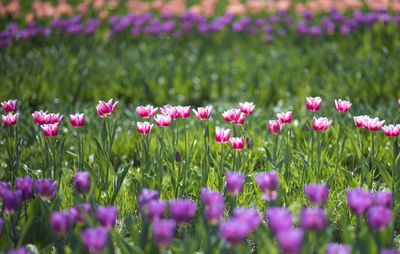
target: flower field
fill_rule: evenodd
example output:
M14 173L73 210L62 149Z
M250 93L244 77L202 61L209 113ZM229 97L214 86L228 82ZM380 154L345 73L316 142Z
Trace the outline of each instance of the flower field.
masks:
M379 254L400 253L400 146L398 140L400 129L400 75L398 71L400 52L400 7L398 1L256 1L124 1L120 0L34 1L2 0L0 4L0 95L2 122L0 137L0 253L190 253Z

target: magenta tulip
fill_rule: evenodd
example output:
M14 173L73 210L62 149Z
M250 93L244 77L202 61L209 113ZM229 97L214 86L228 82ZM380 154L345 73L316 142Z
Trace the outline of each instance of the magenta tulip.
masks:
M307 97L306 100L307 109L310 111L318 111L320 108L322 101L323 100L319 97Z
M74 127L82 127L84 124L84 115L82 112L81 114L77 113L73 115L71 113L70 117L71 125Z
M282 124L286 124L291 123L292 119L293 119L293 115L292 111L289 111L285 113L284 112L280 113L277 114L277 118L279 119Z
M137 122L137 129L140 135L141 134L149 134L151 131L153 127L153 124L151 124L148 122Z
M240 111L245 114L247 115L251 115L253 112L255 108L255 105L251 102L245 102L243 103L239 103L240 107Z
M316 131L323 131L327 130L327 128L331 125L333 121L331 120L329 120L325 117L317 118L313 117L313 129Z
M2 120L4 124L4 125L8 126L15 125L17 123L19 115L18 113L14 114L13 113L9 113L9 114L5 116L3 114L2 116Z
M97 112L100 117L105 118L113 114L119 102L117 100L114 104L113 101L113 99L110 99L107 103L104 101L99 101L97 106L96 107Z
M165 127L169 126L172 120L172 119L170 115L166 115L158 114L157 115L154 119L156 124L160 127Z
M226 122L230 123L232 122L236 122L239 118L241 113L240 109L230 109L222 113L222 117L224 118Z
M268 124L269 132L274 135L275 135L279 134L282 130L282 124L280 120L268 120Z
M386 136L391 137L397 137L400 133L400 124L395 125L389 124L391 125L386 125L381 127L382 130Z
M55 123L53 124L44 124L40 126L43 132L46 137L53 137L57 136L58 132L59 123Z
M193 109L193 111L196 116L199 120L208 120L210 118L213 107L212 106L208 106L206 107L198 107L197 110Z
M3 108L6 113L15 113L17 110L18 99L14 100L11 99L7 101L3 101L1 104Z
M233 149L236 150L242 150L244 146L244 138L242 137L232 137L231 139L230 137L230 142Z
M217 144L218 143L227 143L229 140L231 130L229 129L224 129L217 127L215 131L215 136Z
M154 108L153 107L152 105L149 105L145 106L138 106L136 109L137 112L141 118L150 118L154 116L158 110L158 107Z
M352 105L353 104L348 101L342 101L340 98L339 100L335 100L335 107L337 111L342 112L347 112L351 107Z

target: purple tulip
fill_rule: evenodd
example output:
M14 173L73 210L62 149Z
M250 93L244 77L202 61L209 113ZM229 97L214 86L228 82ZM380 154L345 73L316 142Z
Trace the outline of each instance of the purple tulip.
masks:
M147 206L148 208L148 213L147 215L149 219L152 223L161 219L164 217L165 209L165 201L153 200L149 202Z
M368 218L368 222L371 228L375 230L380 231L384 230L388 225L390 222L392 218L392 213L390 209L380 206L374 206L369 209L367 213Z
M163 219L158 221L157 221L152 224L152 233L153 239L158 246L161 247L167 247L171 244L175 234L176 224L174 220L168 219Z
M205 208L204 213L204 215L208 223L212 225L217 225L219 224L224 213L224 209L225 209L224 203L214 203Z
M239 195L243 188L244 176L244 175L238 172L228 172L226 175L226 190L229 195L235 196Z
M158 192L144 188L143 188L140 195L138 199L138 207L142 214L147 215L148 211L148 207L147 206L150 201L154 200L158 200L159 196Z
M53 181L52 179L40 179L35 181L35 188L36 194L40 196L42 199L47 200L51 199L55 196L57 188L57 181Z
M204 187L203 189L202 187L201 193L202 199L206 208L216 203L222 203L223 205L224 200L222 196L219 192L210 191L209 189Z
M324 230L324 229L326 225L326 219L324 210L320 208L304 208L300 215L300 224L302 228L306 231L312 231L310 232L320 231Z
M262 219L258 212L256 208L252 208L240 207L242 208L238 208L234 209L233 213L233 217L238 220L247 225L248 227L249 232L253 232L257 229L260 224L262 220Z
M277 234L277 239L280 246L283 254L296 254L301 253L303 238L304 234L302 230L298 229L289 229L291 230L286 230L282 231Z
M271 207L273 208L269 208L266 212L266 218L269 226L271 230L275 235L280 232L283 231L289 230L293 228L293 219L291 214L287 209L278 207Z
M169 209L172 219L174 219L177 224L184 224L189 223L191 219L195 216L196 212L196 205L192 200L188 199L175 199L177 200L170 201L169 204Z
M3 226L4 222L2 218L0 218L0 238L3 232Z
M11 182L0 182L0 200L2 200L3 192L8 190L9 192L11 189Z
M365 191L361 188L357 188L355 189L351 189L347 191L347 198L348 204L352 213L354 213L359 216L365 213L370 206L372 205L372 201L371 194L367 191Z
M86 218L84 212L85 212L91 216L92 210L91 204L85 203L83 204L76 205L69 210L69 213L70 219L73 223L77 225L81 225L86 224Z
M12 248L7 251L7 254L31 254L31 252L27 250L24 246L22 246L17 249Z
M113 206L106 206L104 207L100 206L96 208L96 216L101 226L105 227L107 230L111 230L115 226L118 214L118 210L117 207Z
M333 243L329 243L326 248L326 254L350 254L351 252L351 247L345 244Z
M81 233L81 238L87 250L91 253L99 253L103 251L106 245L108 236L108 233L106 229L102 227L99 227L95 228L89 228L85 230Z
M248 235L250 231L248 224L244 223L242 222L244 221L234 218L232 218L221 223L219 231L220 238L224 240L224 241L233 245L239 244L240 243L244 241Z
M328 189L326 184L317 185L315 184L312 184L305 186L304 189L306 195L310 202L314 205L321 205L326 203L328 199L329 193Z
M388 249L383 249L378 253L381 254L400 254L400 253L397 249L393 248L394 249L390 249L386 248Z
M378 191L378 192L373 193L372 198L373 196L373 202L375 206L382 206L387 208L391 208L393 203L393 197L392 192L388 191L389 192L382 192Z
M13 214L19 210L22 200L22 192L18 190L16 191L6 190L2 192L3 208L3 212L7 213L8 214Z
M31 199L32 197L33 199L33 183L34 183L33 179L29 176L28 176L24 178L17 178L16 183L16 190L20 190L22 194L22 201L26 201Z
M85 194L89 192L91 187L90 178L90 176L88 172L86 171L81 171L83 172L77 171L73 183L73 184L78 192L82 194Z
M65 211L63 212L53 212L50 217L50 224L53 230L57 235L61 236L66 234L67 233L68 233L70 226L69 213Z
M264 193L263 198L266 201L272 201L276 199L277 195L277 194L276 190L279 182L277 177L276 170L275 172L274 170L267 173L263 173L259 174L256 176L256 180L257 184L263 193Z

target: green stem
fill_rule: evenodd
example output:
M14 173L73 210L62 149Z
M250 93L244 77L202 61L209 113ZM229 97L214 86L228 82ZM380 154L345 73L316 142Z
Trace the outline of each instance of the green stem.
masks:
M313 172L314 168L314 130L315 129L311 128L311 136L312 140L311 145L311 169Z
M318 147L317 151L318 155L318 159L317 172L317 184L319 181L321 165L321 142L320 137L321 133L319 131L317 134L317 139Z
M220 191L222 191L223 185L223 177L225 174L223 165L224 153L224 145L225 144L221 143L221 156L220 160L219 175L218 173L219 177L219 187Z
M277 151L278 145L278 136L276 133L274 140L275 138L274 142L273 155L273 166L275 170L276 167Z
M396 150L395 146L397 145L397 136L393 143L393 154L392 171L392 192L394 200L396 200L395 188L396 182L396 156L397 158Z
M336 146L336 166L335 168L334 179L336 179L336 175L338 170L339 164L339 158L340 142L341 126L341 114L339 114L338 119L338 123L339 127L338 128L338 132Z
M369 186L369 190L371 190L372 186L372 183L374 179L375 162L375 144L374 135L374 131L371 131L372 148L372 153L371 170L371 179L368 185Z

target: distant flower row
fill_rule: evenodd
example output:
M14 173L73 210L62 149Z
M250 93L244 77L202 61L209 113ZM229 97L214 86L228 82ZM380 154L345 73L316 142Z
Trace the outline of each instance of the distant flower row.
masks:
M245 35L253 36L259 34L263 35L266 42L270 43L274 41L275 37L284 37L289 32L294 32L300 35L315 37L329 36L339 32L344 36L363 28L370 28L376 23L382 23L386 25L391 23L400 24L400 15L391 14L386 11L381 11L364 13L359 10L355 10L352 16L345 16L336 9L332 9L329 13L317 19L312 12L308 11L301 12L300 18L289 16L284 10L274 15L264 18L237 17L233 14L229 13L209 19L201 15L187 12L177 17L167 14L157 17L150 13L138 14L130 14L123 16L110 16L107 22L92 18L84 19L80 14L69 19L53 19L48 26L42 26L33 21L28 23L26 27L21 27L15 23L10 23L0 34L0 46L4 48L16 41L22 41L40 37L48 37L54 34L68 34L73 36L82 35L92 36L104 22L110 26L108 33L109 37L130 33L133 38L137 38L141 36L171 36L176 39L190 32L196 32L202 35L213 34L227 30Z
M181 15L187 11L208 16L214 16L218 12L217 5L221 5L220 1L216 0L202 0L197 4L189 6L187 2L180 0L165 1L165 0L150 1L130 0L94 0L70 1L65 0L51 1L32 1L30 8L21 5L21 0L13 0L9 1L0 1L0 17L24 18L28 22L36 19L57 18L76 15L76 14L85 15L89 13L96 13L100 19L106 18L112 13L118 12L123 14L127 12L140 14L148 12L157 12L165 14ZM307 0L300 3L296 1L286 0L274 0L270 1L254 0L241 1L235 0L230 0L224 4L224 12L240 15L266 13L273 13L282 10L294 10L298 13L307 10L314 12L325 12L333 8L343 11L361 8L365 7L372 10L390 9L396 11L400 11L400 0L394 0L390 1L384 0Z

